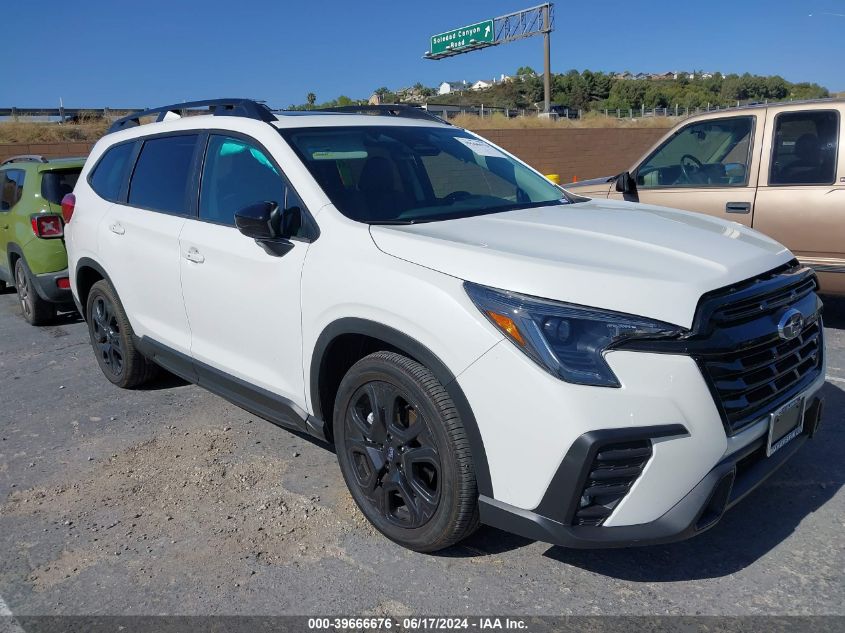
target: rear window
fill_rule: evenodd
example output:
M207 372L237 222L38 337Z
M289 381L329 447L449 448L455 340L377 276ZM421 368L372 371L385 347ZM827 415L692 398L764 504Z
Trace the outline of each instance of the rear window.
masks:
M42 175L41 194L44 199L53 204L60 204L65 195L72 192L81 170L80 168L65 170L44 172Z
M114 146L106 151L95 168L90 180L93 190L101 197L110 201L118 201L130 161L135 145L134 141Z
M144 143L131 180L128 202L131 206L178 215L186 215L188 211L188 194L191 177L191 169L198 135L180 135L148 139Z

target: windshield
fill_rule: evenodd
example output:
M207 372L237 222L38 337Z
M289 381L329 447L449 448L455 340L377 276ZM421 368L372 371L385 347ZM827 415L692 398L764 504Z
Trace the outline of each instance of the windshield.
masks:
M294 149L335 206L347 217L365 223L408 223L450 219L536 206L568 203L562 190L491 145L459 129L401 126L367 126L296 129L283 130L282 134Z
M82 168L74 168L76 169L44 172L42 178L41 194L44 199L53 204L61 204L64 195L72 192Z

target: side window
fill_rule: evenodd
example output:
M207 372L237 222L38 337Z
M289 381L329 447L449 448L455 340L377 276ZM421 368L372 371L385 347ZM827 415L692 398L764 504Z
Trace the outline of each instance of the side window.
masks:
M754 117L721 118L694 123L682 128L653 153L637 170L637 185L643 188L690 187L719 187L742 186L747 184Z
M2 198L0 198L0 211L8 211L12 209L22 197L25 177L25 173L23 170L9 169L4 171L0 172L0 188L2 188Z
M280 207L301 206L300 201L293 204L287 199L288 195L295 196L291 190L289 195L286 181L264 151L242 139L213 134L209 141L203 172L200 194L200 218L212 222L233 226L235 213L245 207L259 202L270 201L277 203Z
M106 151L95 168L89 180L92 189L103 199L114 202L118 201L122 186L124 182L135 145L134 141L114 146Z
M839 121L836 111L808 111L784 113L776 116L772 158L769 180L770 185L804 184L829 185L835 182Z
M142 148L131 179L128 200L129 205L151 210L178 215L190 215L188 207L189 189L192 181L191 172L198 135L179 135L146 139Z

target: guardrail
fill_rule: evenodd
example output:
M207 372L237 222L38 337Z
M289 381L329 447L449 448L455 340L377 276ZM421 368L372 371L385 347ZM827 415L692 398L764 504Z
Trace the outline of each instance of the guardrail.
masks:
M53 108L36 108L0 107L0 116L5 117L45 117L67 119L78 118L82 116L90 116L106 118L117 117L125 114L142 110L145 108L67 108L63 107Z

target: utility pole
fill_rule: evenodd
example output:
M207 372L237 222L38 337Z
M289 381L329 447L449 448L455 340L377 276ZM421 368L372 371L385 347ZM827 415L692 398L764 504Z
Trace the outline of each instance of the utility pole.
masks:
M551 106L551 80L550 57L550 34L551 30L550 17L550 4L542 5L542 15L543 23L542 28L544 43L544 112L549 114Z

